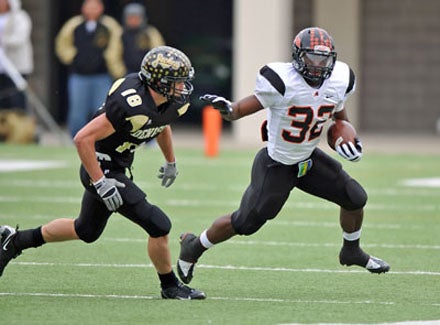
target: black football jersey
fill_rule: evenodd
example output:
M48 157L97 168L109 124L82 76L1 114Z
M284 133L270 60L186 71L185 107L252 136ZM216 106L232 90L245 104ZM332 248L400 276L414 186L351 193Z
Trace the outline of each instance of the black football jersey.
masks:
M100 162L102 169L108 169L112 170L117 169L130 168L134 158L134 152L137 147L143 143L150 141L160 134L166 126L170 124L186 112L190 104L165 103L159 106L156 105L148 89L142 82L140 78L137 74L133 73L128 75L124 78L119 79L114 82L102 107L97 111L96 116L104 113L113 126L116 132L106 138L96 142L95 146L97 157Z

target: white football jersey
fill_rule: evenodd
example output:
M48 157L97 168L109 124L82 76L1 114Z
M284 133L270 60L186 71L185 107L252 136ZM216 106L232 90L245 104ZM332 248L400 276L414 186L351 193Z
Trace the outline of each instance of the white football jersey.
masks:
M331 118L334 113L343 110L345 102L355 88L354 75L347 64L337 61L330 77L326 79L320 88L313 88L307 84L302 75L298 73L290 62L284 63L271 63L261 69L256 81L255 95L263 106L267 109L268 153L271 158L286 165L291 165L307 159L319 143L320 139L323 134L322 130L325 123Z

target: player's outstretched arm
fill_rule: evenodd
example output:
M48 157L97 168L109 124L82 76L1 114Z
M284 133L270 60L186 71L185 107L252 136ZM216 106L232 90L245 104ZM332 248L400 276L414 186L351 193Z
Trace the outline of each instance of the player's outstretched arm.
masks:
M231 102L223 97L215 95L206 94L202 96L201 95L200 99L210 104L221 113L224 119L229 121L236 120L245 116L250 115L264 108L255 96L253 95L246 97L236 102Z

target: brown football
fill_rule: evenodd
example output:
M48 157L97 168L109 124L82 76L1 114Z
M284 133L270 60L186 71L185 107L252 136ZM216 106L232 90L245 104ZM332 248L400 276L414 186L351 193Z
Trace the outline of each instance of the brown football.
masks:
M329 146L333 149L338 145L349 142L355 143L355 139L357 135L355 129L352 124L347 121L343 120L337 119L329 125L327 132L327 141Z

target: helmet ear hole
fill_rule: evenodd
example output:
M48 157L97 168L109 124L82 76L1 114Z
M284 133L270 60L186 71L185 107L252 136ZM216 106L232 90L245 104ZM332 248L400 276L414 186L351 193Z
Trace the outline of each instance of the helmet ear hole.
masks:
M181 51L172 47L166 46L161 46L152 49L145 55L142 61L139 75L146 85L158 93L164 96L170 101L176 101L187 102L192 91L193 87L190 81L194 76L194 70L188 57ZM180 90L176 88L176 82L180 81L184 83L184 89Z

